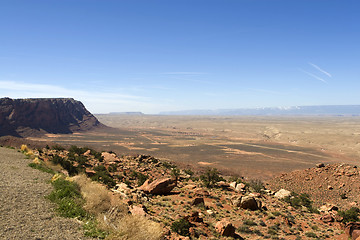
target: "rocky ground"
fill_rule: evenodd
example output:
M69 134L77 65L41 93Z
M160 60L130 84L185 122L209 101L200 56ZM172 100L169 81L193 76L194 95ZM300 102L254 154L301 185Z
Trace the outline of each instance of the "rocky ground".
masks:
M292 199L298 197L289 191L285 191L285 196L275 192L282 187L293 190L289 185L268 185L274 190L265 189L260 181L252 181L248 182L244 179L217 175L218 179L208 186L204 186L204 176L208 176L209 172L194 173L189 169L179 169L170 162L162 161L152 157L143 155L125 156L119 156L111 152L104 152L100 153L90 149L73 147L69 151L56 147L52 149L40 149L39 154L39 160L48 163L56 163L61 165L70 166L63 162L69 162L71 166L67 171L61 170L65 174L77 174L77 172L85 172L88 177L106 184L116 198L122 199L128 206L130 212L134 215L142 215L163 224L166 239L220 239L230 237L238 239L348 239L348 235L344 231L345 225L335 208L329 207L332 195L325 199L328 205L322 206L321 212L316 213L319 201L310 194L310 198L297 205L290 204L283 199L286 195ZM347 166L325 166L320 168L315 168L306 171L314 172L313 178L323 171L336 175L342 168L357 172L353 176L358 176L358 169ZM353 201L355 196L348 194L352 191L356 193L356 189L346 191L349 197L347 201ZM351 181L344 184L343 189L352 188ZM307 179L299 179L298 186ZM348 172L341 174L348 177ZM312 206L310 199L314 201L314 205ZM333 183L333 188L339 187ZM282 182L278 179L273 182ZM323 186L328 189L328 184Z
M51 178L51 174L45 173L29 167L30 159L24 159L24 155L15 150L1 147L0 150L0 233L0 239L72 239L88 239L83 236L80 223L73 219L65 219L56 216L52 209L54 206L43 197L49 194L52 189L51 185L46 182Z
M284 188L297 193L306 193L312 196L314 203L318 207L326 203L331 203L342 209L347 209L351 207L360 207L360 201L359 195L360 189L360 170L356 165L342 164L318 164L317 167L311 168L305 170L286 173L269 181L269 188L274 189L274 190Z

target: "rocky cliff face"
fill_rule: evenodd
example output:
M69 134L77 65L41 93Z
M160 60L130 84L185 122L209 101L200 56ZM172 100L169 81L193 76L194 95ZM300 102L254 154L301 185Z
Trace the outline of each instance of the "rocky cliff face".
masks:
M24 137L36 134L37 135L44 133L69 133L89 130L103 126L84 106L82 103L71 98L49 98L27 99L20 99L0 98L0 136L9 135L21 137Z

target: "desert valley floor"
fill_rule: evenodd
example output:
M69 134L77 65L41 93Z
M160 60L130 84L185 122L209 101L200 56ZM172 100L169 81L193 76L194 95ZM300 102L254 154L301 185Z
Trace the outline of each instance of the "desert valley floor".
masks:
M342 116L326 117L294 117L282 116L276 117L268 116L262 117L198 116L170 116L148 115L96 115L99 121L112 128L107 130L61 135L53 135L49 134L40 139L32 138L36 140L48 140L67 145L91 146L99 150L111 150L120 154L147 154L158 158L171 160L179 164L190 165L195 168L216 167L224 172L241 175L250 178L266 179L284 172L312 167L319 162L328 163L340 162L341 163L358 164L360 155L360 117L346 117Z

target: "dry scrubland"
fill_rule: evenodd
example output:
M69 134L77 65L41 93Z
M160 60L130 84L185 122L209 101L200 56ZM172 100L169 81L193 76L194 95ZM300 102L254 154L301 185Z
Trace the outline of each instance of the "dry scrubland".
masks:
M5 187L23 183L18 178L32 178L34 169L26 169L26 164L39 170L54 174L50 181L54 189L46 198L55 203L58 215L65 217L76 218L81 225L86 236L103 239L126 239L130 240L155 239L181 240L192 239L288 239L296 240L305 239L334 239L343 240L348 239L349 233L343 233L355 226L348 221L358 221L359 209L355 208L349 211L341 211L345 205L358 206L356 201L352 203L353 195L343 199L339 211L330 203L341 196L335 196L322 206L312 200L311 196L300 192L296 193L284 190L277 192L265 188L261 181L247 181L243 178L220 176L216 169L210 169L200 174L187 169L179 168L169 162L143 155L119 156L112 152L98 152L92 149L73 146L67 149L57 145L40 149L30 149L25 144L20 149L28 159L23 160L19 154L16 161L21 163L21 169L10 170L6 168L10 175L6 175ZM3 236L21 239L23 235L19 228L39 234L46 233L45 227L53 226L53 218L41 218L34 223L10 225L8 221L3 221L3 228L9 230L8 234ZM328 173L358 182L360 172L356 167L340 165L335 167L321 165L310 171ZM21 198L24 212L31 202L42 201L45 191L36 195L26 194ZM15 187L10 194L3 195L3 201L10 204L5 206L12 208L12 195L20 196L24 191ZM7 215L16 216L16 212L5 209L2 213L6 219ZM65 238L65 233L59 233L62 239L79 239L74 230L73 237ZM30 183L32 191L46 186ZM34 219L43 214L33 210ZM18 154L15 150L5 150L13 153ZM12 164L5 161L11 168ZM305 175L310 176L307 172L303 171Z
M48 135L40 140L51 140L63 144L70 144L91 146L100 150L105 149L115 151L120 154L146 154L184 164L191 164L195 168L205 167L209 166L251 178L267 179L283 172L312 167L318 162L331 163L342 162L356 165L360 156L360 117L354 117L269 117L249 117L201 116L159 116L145 115L141 116L119 115L96 115L100 122L116 129L107 131L80 133L69 135Z

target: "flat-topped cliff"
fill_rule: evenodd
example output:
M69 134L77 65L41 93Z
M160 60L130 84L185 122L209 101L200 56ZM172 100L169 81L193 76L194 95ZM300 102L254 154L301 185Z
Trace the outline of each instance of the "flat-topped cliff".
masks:
M0 136L11 135L21 137L26 137L32 135L37 135L45 133L69 133L89 130L104 126L98 121L96 117L89 112L80 101L77 101L71 98L36 98L22 99L0 98Z

